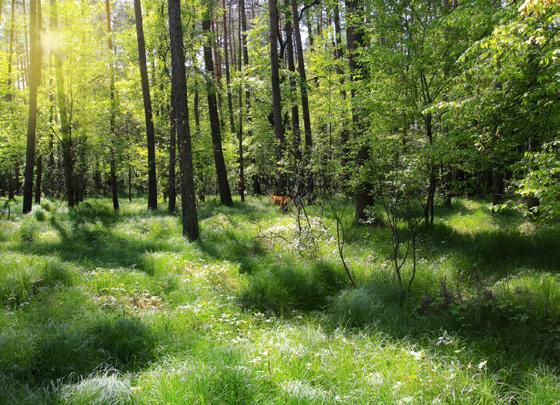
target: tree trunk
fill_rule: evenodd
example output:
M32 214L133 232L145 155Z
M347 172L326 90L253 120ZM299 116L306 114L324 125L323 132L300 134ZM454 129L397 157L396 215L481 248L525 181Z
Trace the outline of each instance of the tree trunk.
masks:
M169 157L168 180L168 211L173 214L176 210L176 175L175 171L176 163L176 142L177 144L176 135L177 131L176 126L176 119L173 104L173 90L171 90L171 96L169 114L170 123L169 146Z
M8 60L7 73L7 82L6 80L8 94L7 95L8 100L13 100L13 89L11 88L12 84L12 64L13 56L14 40L15 18L15 0L11 0L11 14L10 23L9 46Z
M349 53L349 65L351 73L351 79L354 84L351 91L352 103L352 111L353 133L355 139L357 140L362 136L363 126L363 122L360 109L359 110L355 83L359 80L361 67L357 59L357 52L359 47L363 45L363 33L355 16L361 11L356 0L346 0L347 18L350 22L347 28L347 45ZM367 220L366 208L374 203L367 186L362 179L359 179L355 192L355 218L356 222L362 222ZM356 170L359 176L362 167L369 157L369 147L360 141L356 162Z
M291 110L291 122L293 141L292 139L294 164L295 166L293 171L296 175L295 190L295 195L301 195L303 190L301 189L302 181L301 177L304 172L305 168L302 167L301 140L301 135L298 104L296 100L292 99L291 102L292 105ZM295 78L296 67L295 67L293 39L292 32L298 28L292 26L292 13L290 7L290 0L284 0L284 3L286 11L286 20L284 30L285 30L286 50L288 66L289 71L293 73L290 78L290 87L292 95L297 95L297 82Z
M40 204L41 202L42 184L43 160L41 155L40 154L37 156L36 163L36 172L35 189L34 200L35 204Z
M496 205L503 203L504 199L505 192L504 175L503 171L496 167L492 167L492 203Z
M35 147L36 135L37 113L37 93L41 78L41 60L40 37L38 11L40 7L40 0L31 0L30 13L30 41L31 51L29 79L30 80L29 105L29 110L27 130L26 160L25 167L25 178L23 198L23 214L28 213L32 210L33 187L33 176L35 160Z
M301 98L302 104L302 115L304 124L305 150L304 156L305 170L308 174L306 179L307 193L308 197L312 199L314 191L314 184L311 167L311 158L313 145L310 113L307 88L307 79L305 66L304 53L300 29L298 11L297 0L291 0L292 17L297 56Z
M427 197L425 208L424 216L426 225L432 225L434 220L434 206L436 187L436 168L434 164L433 159L430 154L428 162L429 180L428 192ZM433 131L432 114L428 113L425 118L425 126L427 138L429 145L433 145Z
M181 182L183 235L187 237L192 241L199 239L199 231L196 205L190 132L186 93L185 60L183 50L183 34L181 16L180 0L168 0L168 12L172 66L173 109L175 113L175 118L180 151Z
M230 189L227 177L227 171L223 154L218 107L217 105L216 88L213 59L212 54L211 26L212 10L212 0L208 0L208 7L204 15L202 23L202 28L206 35L206 39L203 47L204 51L204 58L206 73L208 76L206 79L206 88L207 94L209 115L211 128L214 158L217 176L218 185L221 203L228 206L233 205Z
M230 65L228 43L228 28L227 19L226 4L225 0L222 0L223 6L223 36L224 58L226 78L227 96L230 130L233 133L235 133L234 116L232 94L231 86Z
M155 145L155 139L151 100L147 70L145 43L143 28L143 23L141 5L140 0L134 0L135 20L138 46L139 64L145 116L147 141L148 163L148 210L157 210L157 187L156 168Z
M269 0L269 18L270 30L269 34L270 56L271 72L272 102L273 100L272 111L273 123L275 136L278 143L277 151L276 195L285 195L287 191L287 184L285 170L281 162L284 160L285 140L284 129L282 119L282 112L279 69L278 44L278 13L277 0Z
M66 196L69 207L73 207L75 203L75 197L74 182L72 132L71 125L68 118L64 81L64 76L62 68L62 63L60 50L56 50L54 53L55 77L56 83L56 90L60 120L61 138L61 144L63 159L63 164ZM58 22L57 5L56 0L51 0L51 20L50 22L52 32L58 32Z

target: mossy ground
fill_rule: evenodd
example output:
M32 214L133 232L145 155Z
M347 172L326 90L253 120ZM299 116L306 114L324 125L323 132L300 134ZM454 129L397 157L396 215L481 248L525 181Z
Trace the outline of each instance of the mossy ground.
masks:
M331 211L342 204L308 208L314 233L293 241L294 218L270 204L267 199L252 198L229 209L210 201L200 207L202 241L191 245L182 238L179 219L163 211L147 212L143 198L123 203L119 214L112 213L109 200L91 200L72 212L55 202L45 202L30 215L0 222L0 403L151 403L155 404L232 403L528 403L537 404L560 403L560 379L556 370L560 360L560 228L528 223L513 213L492 214L484 201L457 200L452 209L438 209L435 226L420 233L418 276L407 302L403 305L390 268L390 232L382 226L352 226L350 211L345 218L347 238L346 256L359 287L351 289L338 258Z

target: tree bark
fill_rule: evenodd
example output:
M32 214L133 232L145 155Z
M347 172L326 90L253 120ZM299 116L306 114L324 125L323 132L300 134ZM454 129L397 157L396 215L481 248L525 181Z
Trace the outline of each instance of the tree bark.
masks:
M277 0L269 0L269 22L270 30L269 34L270 56L271 76L272 98L273 103L272 110L273 123L275 136L278 143L277 151L276 195L285 195L287 191L287 185L285 169L281 163L284 159L285 141L284 129L282 119L282 110L280 84L278 47L278 13Z
M187 105L186 92L185 60L183 50L183 34L181 16L180 0L168 0L168 12L172 66L172 80L173 108L175 112L175 118L180 151L181 182L183 235L192 241L199 239L199 231L197 214L193 173L192 153L188 110Z
M110 0L105 0L107 34L107 42L110 59L109 65L110 85L110 130L114 141L116 141L116 118L115 79L113 53L112 34L111 23ZM118 191L116 159L116 155L115 146L110 146L110 185L114 210L119 210Z
M157 185L156 168L155 145L155 139L151 99L149 85L147 70L146 55L142 13L141 6L141 0L134 0L135 20L138 48L139 64L145 116L147 141L148 163L148 210L157 210Z
M33 188L33 176L35 161L35 147L36 135L37 113L37 93L41 78L41 61L40 38L38 12L40 5L40 0L31 0L30 13L30 67L29 78L30 82L29 109L27 129L26 161L25 166L25 178L23 198L23 213L25 214L30 212L32 208Z
M213 152L216 170L220 200L222 204L229 206L233 205L229 184L227 176L227 171L223 154L219 115L217 103L216 90L216 76L214 72L214 66L212 52L211 21L213 8L212 5L212 0L208 0L208 7L204 15L202 23L202 28L206 35L205 43L203 47L205 67L207 76L206 81L206 86L209 116L210 120L213 148Z
M314 188L314 183L311 168L311 157L313 144L310 114L307 87L307 77L306 73L303 46L300 29L298 14L297 0L291 0L292 15L293 23L294 35L296 46L296 50L298 62L298 68L302 106L302 115L304 124L305 150L304 156L305 168L308 174L306 179L307 193L309 198L313 198Z
M227 96L230 130L233 133L235 133L234 115L231 82L230 67L228 39L228 27L226 7L226 1L222 0L223 6L223 36L224 58L226 78Z
M40 204L41 202L42 184L43 160L41 155L40 154L37 156L36 163L36 175L34 195L34 200L35 204Z
M363 45L364 40L362 31L356 22L356 15L359 15L361 9L358 4L358 0L346 0L347 20L350 21L347 28L347 46L349 53L349 65L351 73L351 79L354 84L359 80L361 67L357 59L357 52L359 47ZM366 208L374 203L367 186L360 178L355 191L355 218L356 222L362 222L367 220ZM357 141L362 136L363 126L361 112L358 105L356 89L354 85L351 92L352 102L352 110L353 136ZM369 158L369 146L360 141L361 145L358 148L356 163L356 171L359 173L366 160Z
M64 76L62 68L62 62L60 50L55 50L54 55L56 90L58 104L61 134L61 144L63 159L63 168L64 172L66 196L69 208L75 205L73 148L72 141L72 129L68 117L64 80ZM51 19L50 23L52 31L58 32L58 21L57 4L56 0L51 0Z
M295 166L293 170L296 176L295 187L295 191L296 195L301 195L302 176L304 172L304 168L302 167L301 140L301 135L299 115L299 110L297 101L292 99L291 102L291 122L293 141L292 139L293 151L292 150ZM284 5L286 9L286 20L284 29L285 31L286 49L288 68L292 74L290 78L290 87L292 95L297 95L297 81L295 77L296 68L295 67L293 39L292 33L298 28L292 26L292 14L290 6L290 0L284 0Z
M11 5L10 31L9 38L9 51L8 56L7 75L7 79L6 81L8 94L7 95L8 100L13 100L13 89L11 88L12 84L12 64L13 56L14 40L15 18L15 0L11 0Z
M170 123L169 146L169 157L168 180L168 211L173 214L176 210L176 174L175 170L176 164L176 151L177 135L176 120L173 102L173 89L171 89L171 96L169 114Z

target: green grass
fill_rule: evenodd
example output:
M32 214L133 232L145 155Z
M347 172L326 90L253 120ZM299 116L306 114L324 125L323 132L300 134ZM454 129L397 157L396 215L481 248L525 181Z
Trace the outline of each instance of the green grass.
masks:
M182 238L179 219L163 211L146 212L144 199L123 202L120 213L114 215L109 200L91 200L72 211L54 202L45 202L27 217L17 215L0 223L0 403L119 404L269 403L274 404L371 403L507 403L560 404L560 378L557 369L560 359L560 227L529 224L514 213L491 214L485 201L457 200L452 209L438 209L435 225L419 234L418 277L404 305L390 269L390 231L382 226L352 226L349 209L344 219L347 233L346 258L359 286L352 289L339 262L334 235L333 209L342 210L342 204L308 208L314 231L294 241L295 220L263 199L251 198L228 209L211 200L200 207L202 241L190 245Z

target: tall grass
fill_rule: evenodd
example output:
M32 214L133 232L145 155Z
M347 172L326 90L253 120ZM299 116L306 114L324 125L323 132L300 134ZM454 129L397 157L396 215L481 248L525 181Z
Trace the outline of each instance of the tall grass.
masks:
M293 241L294 220L263 199L251 198L228 209L211 200L200 208L202 241L191 245L182 239L179 219L163 211L146 212L143 199L124 203L119 214L113 213L109 200L92 200L74 210L47 201L31 215L0 222L0 403L239 403L519 403L548 404L559 399L557 364L560 358L560 286L558 276L560 257L560 230L556 227L533 226L514 214L491 214L485 201L457 200L453 209L439 209L435 226L419 234L418 276L408 300L403 303L390 268L390 231L382 226L352 226L350 213L345 217L347 262L359 285L352 289L337 256L333 211L343 205L335 201L328 207L308 207L313 224L319 224L313 239ZM312 250L299 248L312 242Z

